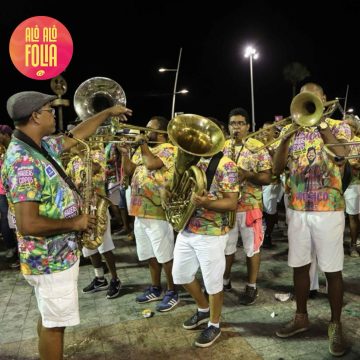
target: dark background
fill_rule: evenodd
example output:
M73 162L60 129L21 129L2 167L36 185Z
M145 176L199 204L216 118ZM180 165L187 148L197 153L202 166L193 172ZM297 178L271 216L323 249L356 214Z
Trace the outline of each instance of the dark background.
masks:
M1 123L11 123L6 112L6 99L17 91L33 90L51 93L49 80L38 81L27 78L16 70L11 61L8 49L10 37L15 28L27 18L40 15L54 17L65 25L71 34L74 45L73 58L63 75L68 83L68 92L62 97L72 100L75 90L83 81L96 76L108 77L118 82L124 90L127 98L127 106L133 110L132 124L145 125L151 115L163 115L170 119L175 72L159 73L158 67L176 68L180 46L183 50L178 81L178 89L185 87L190 91L187 95L177 95L175 111L216 117L226 121L229 110L242 105L251 115L251 101L249 59L243 58L244 47L251 42L260 53L260 58L254 62L255 114L257 127L265 121L273 121L276 114L289 115L289 108L292 97L291 85L284 80L283 68L290 63L296 61L307 67L311 75L306 81L315 81L323 86L329 99L345 96L347 85L349 85L348 106L359 110L360 90L358 69L360 61L355 53L359 53L360 1L345 0L331 6L329 1L290 1L285 6L276 1L237 1L237 6L230 6L234 2L222 1L211 7L208 2L194 1L143 2L105 1L92 4L78 2L74 10L75 2L23 1L2 3L0 31L1 35ZM76 114L72 106L64 110L65 124L75 120ZM315 5L322 10L315 10Z

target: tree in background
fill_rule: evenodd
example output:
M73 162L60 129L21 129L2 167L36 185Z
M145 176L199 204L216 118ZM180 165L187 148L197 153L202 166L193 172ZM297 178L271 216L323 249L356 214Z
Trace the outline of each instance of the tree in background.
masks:
M283 71L283 76L286 81L291 83L292 89L292 98L296 96L297 90L297 85L306 78L310 76L310 73L306 66L298 62L292 62L285 67Z

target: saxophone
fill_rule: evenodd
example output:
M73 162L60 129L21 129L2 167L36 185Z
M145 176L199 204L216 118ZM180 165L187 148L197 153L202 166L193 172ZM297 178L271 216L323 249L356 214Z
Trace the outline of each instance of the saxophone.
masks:
M93 232L91 233L86 232L82 233L80 240L80 247L85 247L91 250L93 250L100 246L103 242L103 236L106 230L108 218L107 213L108 208L111 203L110 199L95 192L93 188L93 174L92 167L91 149L87 142L74 137L71 137L84 146L85 150L84 165L84 169L81 174L81 179L83 185L81 191L83 202L81 210L83 214L91 214L96 216L97 222L96 226Z

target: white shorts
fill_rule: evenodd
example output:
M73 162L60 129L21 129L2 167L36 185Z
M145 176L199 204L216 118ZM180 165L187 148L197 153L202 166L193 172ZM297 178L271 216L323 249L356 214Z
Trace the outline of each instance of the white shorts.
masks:
M356 215L360 213L360 185L356 184L358 185L349 185L344 194L344 198L346 203L346 213L350 215Z
M80 323L78 296L78 286L79 264L79 260L70 268L63 271L50 274L34 275L23 275L29 284L34 287L34 288L39 310L41 315L43 326L47 328L74 326Z
M113 204L114 205L118 206L118 205L120 201L120 187L119 183L109 183L108 186L107 195Z
M166 263L173 259L174 247L174 234L172 226L167 221L163 220L151 219L135 217L134 228L134 232L136 240L138 258L141 262L155 257L160 264Z
M263 211L266 213L271 215L276 214L277 210L277 205L283 195L282 186L281 184L272 184L268 185L262 186L263 198Z
M344 255L343 242L345 223L344 211L319 212L297 211L288 208L287 212L288 222L288 239L289 243L288 264L291 267L300 267L312 263L312 254L315 254L317 259L320 270L324 272L335 272L343 270Z
M229 235L229 239L228 244L225 251L226 256L232 253L230 251L234 249L234 243L236 245L238 238L240 232L242 240L243 246L244 251L247 257L251 257L260 252L260 247L257 249L255 249L255 237L254 228L246 226L246 212L236 212L236 223L234 227L230 230ZM263 231L261 236L263 240Z
M208 294L216 294L223 290L223 276L225 269L225 257L224 253L228 235L214 236L198 234L182 231L177 236L174 253L174 259L172 272L174 283L183 285L191 283L195 278L195 276L200 266L205 287Z
M235 223L233 228L231 228L228 234L228 239L226 243L225 251L225 255L231 255L236 253L237 249L237 244L239 236L239 231L237 223L237 220L235 220Z
M97 248L92 250L87 248L83 247L82 252L84 257L88 257L97 253L103 254L104 253L113 250L115 247L112 238L111 233L110 214L108 210L107 213L107 227L105 232L103 236L103 243Z

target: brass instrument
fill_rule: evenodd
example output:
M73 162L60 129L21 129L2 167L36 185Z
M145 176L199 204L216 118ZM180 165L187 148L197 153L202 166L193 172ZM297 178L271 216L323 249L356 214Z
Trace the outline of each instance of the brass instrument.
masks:
M330 150L331 147L344 146L355 146L360 145L360 142L355 141L353 142L334 143L324 144L323 148L325 152L329 155L334 158L334 160L339 162L344 160L355 159L360 157L360 152L357 154L344 156L340 156L336 155L333 151Z
M136 130L148 132L154 132L166 134L169 132L165 130L161 130L151 129L152 128L138 126L125 123L115 122L114 121L111 125L112 129L111 128L111 133L114 134L119 131L125 129Z
M74 107L78 116L82 121L95 114L109 107L116 105L121 105L126 106L126 99L124 91L118 83L108 78L100 77L95 77L87 80L82 83L75 92L74 99ZM110 199L98 194L94 194L92 183L92 161L90 152L91 150L87 142L74 138L85 147L85 162L84 185L83 194L84 198L83 213L88 214L96 210L97 223L94 232L91 236L85 233L82 242L85 247L91 249L97 248L103 241L103 236L106 230L107 224L107 209L111 203ZM107 119L104 124L108 127L113 119ZM102 142L96 145L103 146Z
M194 165L201 156L210 157L222 150L225 142L225 137L220 127L210 120L202 116L191 114L183 114L175 117L169 122L167 130L171 142L178 147L178 153L175 165L175 170L173 182L170 191L170 197L166 199L164 207L167 219L172 225L175 231L180 232L185 227L195 210L195 205L192 204L191 199L192 193L202 195L207 186L207 181L205 172Z
M298 125L295 126L284 134L255 150L259 151L269 146L278 141L295 133L305 127L309 127L316 126L322 118L331 116L337 108L339 104L339 100L337 99L323 103L319 97L310 92L302 92L294 97L290 106L290 111L291 115L281 121L272 125L276 126L285 121L291 119L293 125ZM260 129L257 133L268 130L269 126L265 129ZM249 135L254 136L255 133Z
M121 86L114 80L104 77L94 77L82 82L75 92L73 101L75 110L80 120L84 120L93 115L105 109L115 105L121 105L126 106L126 98L125 93ZM110 125L112 120L113 119L109 119L104 122L104 126Z

